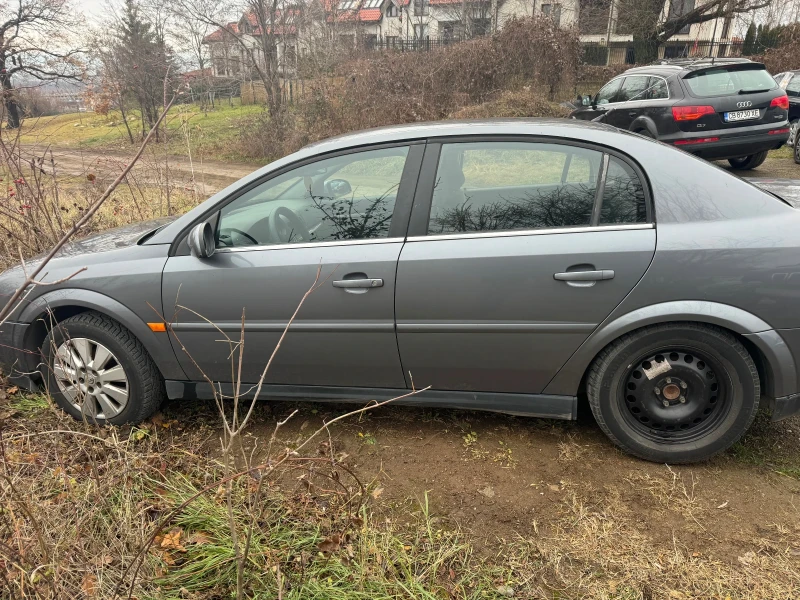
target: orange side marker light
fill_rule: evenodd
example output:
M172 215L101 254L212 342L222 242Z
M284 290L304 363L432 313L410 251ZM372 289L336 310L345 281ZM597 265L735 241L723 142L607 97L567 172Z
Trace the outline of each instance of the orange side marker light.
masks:
M150 329L154 332L166 332L166 323L161 322L158 322L154 323L149 323L147 324Z

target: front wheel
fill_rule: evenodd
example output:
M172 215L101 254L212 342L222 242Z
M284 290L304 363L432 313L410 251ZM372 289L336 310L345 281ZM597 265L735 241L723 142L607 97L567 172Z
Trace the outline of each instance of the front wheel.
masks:
M64 320L53 327L43 342L42 350L49 391L58 405L76 419L102 424L137 423L152 415L159 407L165 396L165 384L158 369L142 344L128 329L106 316L95 312L85 312Z
M613 442L628 452L646 460L667 463L687 463L706 459L730 447L746 432L756 415L760 397L760 385L756 367L747 350L733 335L719 328L691 323L675 323L646 327L621 337L601 352L590 369L587 390L592 411L600 427Z
M793 145L792 143L794 161L796 164L800 164L800 123L796 122L793 126Z
M727 159L733 169L742 170L750 170L755 168L764 163L768 155L768 151L763 151L755 154L743 157Z

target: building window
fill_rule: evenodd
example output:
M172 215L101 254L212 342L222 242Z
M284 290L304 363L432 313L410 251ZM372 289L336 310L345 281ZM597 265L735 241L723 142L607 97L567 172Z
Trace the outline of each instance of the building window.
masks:
M428 26L425 24L414 24L414 37L421 40L428 38Z
M429 14L429 0L414 0L414 16L424 16Z
M400 16L400 9L392 2L390 2L386 10L386 16L389 17L396 17Z
M364 4L363 8L380 8L383 2L383 0L366 0L368 1Z
M542 13L553 20L555 26L558 27L560 26L561 11L561 4L551 4L542 4L541 7Z
M668 19L672 20L685 15L695 9L695 0L671 0L669 7ZM680 34L689 34L691 29L691 25L687 25L681 29L676 33Z
M343 0L339 5L339 10L349 10L355 8L358 2L358 0Z
M397 36L385 36L385 46L388 48L393 48L399 46L399 37Z

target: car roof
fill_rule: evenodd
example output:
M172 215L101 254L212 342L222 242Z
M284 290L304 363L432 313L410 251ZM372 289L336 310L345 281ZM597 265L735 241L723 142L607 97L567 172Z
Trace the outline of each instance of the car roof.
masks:
M634 67L625 71L620 75L639 74L655 74L664 76L671 75L682 72L686 73L719 65L719 66L741 64L763 65L754 61L743 58L725 58L698 57L694 58L668 59L663 59L649 65Z

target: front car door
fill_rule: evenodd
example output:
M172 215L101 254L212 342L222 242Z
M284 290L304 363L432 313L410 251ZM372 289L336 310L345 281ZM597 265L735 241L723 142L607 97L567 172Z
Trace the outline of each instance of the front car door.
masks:
M655 233L645 179L634 163L622 155L606 150L546 140L516 139L506 141L471 139L428 144L407 240L398 264L396 310L398 343L404 369L418 387L432 385L435 389L525 393L540 393L575 350L632 289L645 273L655 251Z
M629 129L634 120L640 115L641 109L648 93L650 77L645 75L630 75L625 77L618 94L616 98L618 103L613 111L612 110L603 121L621 129Z
M424 144L407 144L350 151L303 162L245 189L223 203L215 217L217 252L208 259L199 259L185 252L168 260L163 275L163 307L174 331L173 346L190 379L250 383L257 382L291 316L321 268L319 286L300 309L264 381L274 384L405 388L394 331L394 294L397 259L403 244ZM243 363L239 379L237 344L244 329Z
M601 89L592 99L591 105L578 110L575 114L576 118L582 120L591 120L601 115L606 113L610 106L618 101L618 96L623 79L619 77L605 84Z

